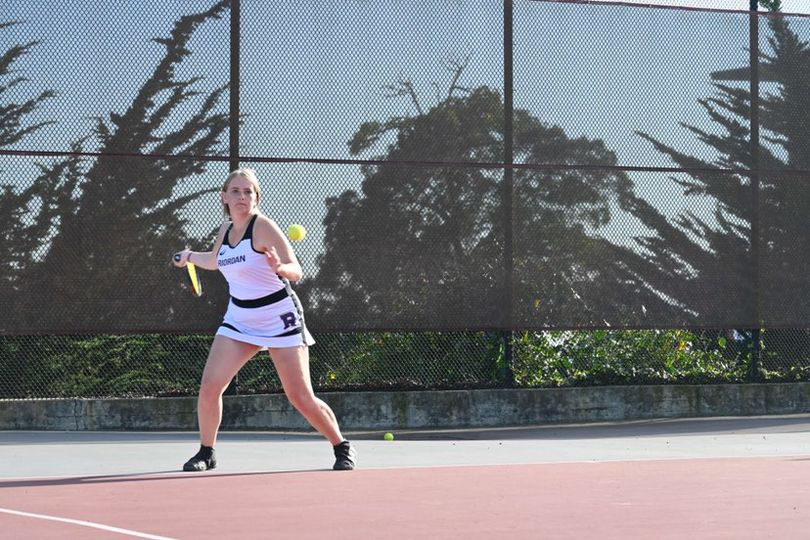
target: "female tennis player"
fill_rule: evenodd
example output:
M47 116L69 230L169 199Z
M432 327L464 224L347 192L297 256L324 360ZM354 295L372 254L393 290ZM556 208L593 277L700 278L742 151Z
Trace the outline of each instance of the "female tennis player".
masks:
M223 322L217 331L204 368L198 401L198 417L201 445L200 451L184 464L184 471L203 471L216 467L214 447L222 417L222 395L233 377L258 351L267 349L279 375L285 394L293 405L333 446L335 458L334 470L350 470L355 467L356 451L341 434L336 417L329 406L314 395L310 379L308 347L315 342L305 327L301 305L288 283L302 279L302 269L289 242L277 224L259 212L260 187L254 170L242 168L230 173L220 194L225 214L229 217L220 229L212 252L180 251L173 263L180 268L191 262L201 268L221 271L229 285L230 300Z

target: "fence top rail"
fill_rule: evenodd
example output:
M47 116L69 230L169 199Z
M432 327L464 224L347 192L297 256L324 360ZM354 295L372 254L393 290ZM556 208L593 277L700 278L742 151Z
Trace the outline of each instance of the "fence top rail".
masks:
M212 162L229 162L235 158L244 163L300 163L342 165L390 165L436 167L452 167L482 169L566 170L683 173L734 174L747 176L756 175L777 175L810 176L810 169L773 169L769 168L739 169L716 167L681 167L610 165L604 164L538 163L520 163L469 161L446 161L322 158L278 156L248 156L176 154L160 154L113 152L91 152L20 150L0 150L0 155L39 157L99 157L161 159L181 159Z
M701 12L716 13L742 14L749 15L752 10L744 9L732 9L690 6L682 6L662 4L638 3L615 0L530 0L528 1L536 3L585 5L630 7L634 8L657 9L675 10ZM810 14L805 13L774 11L757 11L757 15L765 17L797 17L810 18ZM745 0L739 0L742 4Z

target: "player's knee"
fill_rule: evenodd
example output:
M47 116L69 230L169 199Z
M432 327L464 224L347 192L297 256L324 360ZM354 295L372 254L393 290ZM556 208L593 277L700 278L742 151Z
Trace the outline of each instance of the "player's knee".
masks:
M203 379L200 386L199 397L200 400L205 402L218 401L223 392L226 385L223 385L218 381L210 379Z
M297 390L288 392L287 396L292 405L298 410L303 412L311 410L316 406L314 395L307 389Z

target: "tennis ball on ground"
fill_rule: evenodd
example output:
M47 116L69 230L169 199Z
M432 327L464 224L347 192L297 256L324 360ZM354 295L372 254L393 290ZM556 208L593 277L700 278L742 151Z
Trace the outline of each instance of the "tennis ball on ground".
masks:
M293 241L298 242L304 239L306 235L306 229L302 225L298 224L291 224L288 229L288 237Z
M383 438L387 441L391 441L394 440L394 436L393 433L389 432L388 432L386 433L385 433Z

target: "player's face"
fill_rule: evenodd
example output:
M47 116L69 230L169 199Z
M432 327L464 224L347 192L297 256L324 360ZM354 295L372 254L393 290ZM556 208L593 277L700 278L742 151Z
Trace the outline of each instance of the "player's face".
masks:
M232 215L251 213L256 208L257 202L257 194L252 183L245 177L240 175L232 178L228 185L227 190L222 193L222 199L224 203L228 205L229 210Z

